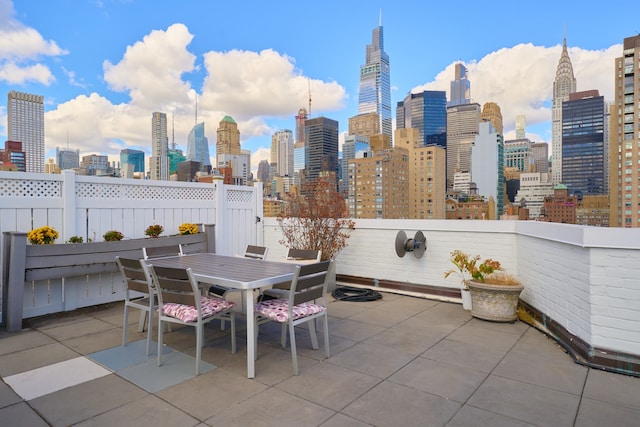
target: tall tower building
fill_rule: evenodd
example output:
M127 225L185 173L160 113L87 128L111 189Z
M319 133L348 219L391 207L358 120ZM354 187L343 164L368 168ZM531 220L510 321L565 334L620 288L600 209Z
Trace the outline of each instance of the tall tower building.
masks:
M318 117L307 120L305 126L305 140L306 144L305 155L305 177L310 181L315 181L319 177L323 175L332 175L337 178L338 168L338 142L339 126L338 121L324 117Z
M271 153L270 172L273 176L278 176L282 177L286 176L293 177L294 171L294 149L293 134L291 130L286 129L277 131L272 137ZM275 165L275 171L273 169Z
M237 123L230 116L226 116L219 122L219 126L217 130L216 155L225 154L241 154L240 134Z
M447 159L446 163L447 189L449 190L453 188L454 176L457 172L471 172L471 148L478 133L478 128L480 121L480 105L476 103L470 103L453 106L447 108L447 151L446 155Z
M378 27L373 30L372 37L372 43L366 46L366 63L360 67L359 99L358 108L358 114L372 113L377 113L378 115L380 133L387 135L390 141L392 140L391 90L390 87L390 73L389 58L387 54L384 50L384 45L383 28L380 22Z
M300 108L298 113L295 117L295 143L299 144L300 143L304 144L305 122L308 117L306 108Z
M200 165L200 171L210 171L211 167L211 162L210 158L208 140L205 136L205 124L202 122L195 125L190 132L187 138L187 146L186 159L187 161L198 162Z
M470 95L470 82L467 77L467 68L461 63L455 64L455 78L450 84L450 100L447 106L452 106L468 104L471 102Z
M640 105L638 101L640 97L640 35L624 38L622 56L615 59L615 94L614 103L611 107L610 116L609 172L610 208L610 227L640 227L640 166Z
M504 140L502 134L499 134L489 121L484 121L479 124L479 132L475 139L472 149L472 167L471 174L473 181L477 186L478 194L484 197L487 201L492 200L495 204L495 209L496 217L491 219L499 219L503 213L504 203ZM493 211L491 206L489 212Z
M409 93L404 100L397 103L396 114L396 129L406 129L413 128L418 130L418 135L420 146L435 145L446 147L447 143L446 137L447 131L447 104L445 91L425 91L415 94Z
M437 145L423 146L417 129L412 128L396 129L394 135L395 147L407 149L408 155L408 176L406 176L408 189L408 196L407 200L408 210L405 217L411 219L442 219L446 217L445 210L446 188L446 149Z
M498 134L504 135L503 128L503 119L500 108L498 104L494 102L486 102L482 108L481 116L481 120L485 120L490 122Z
M342 156L341 161L342 177L339 190L342 194L347 196L347 202L351 212L351 208L355 203L354 194L350 189L349 161L358 158L371 157L371 149L369 143L369 137L356 134L349 134L345 136L342 148ZM352 185L351 190L353 190Z
M22 142L22 149L25 154L26 168L26 172L44 173L45 157L44 153L45 149L44 136L44 111L43 96L20 92L12 90L8 93L7 112L7 120L8 140Z
M530 148L531 155L535 168L534 172L549 173L549 161L548 144L545 142L541 142L539 143L531 143Z
M517 115L515 121L516 139L522 139L526 138L526 120L525 115Z
M577 91L577 85L572 66L567 50L566 37L564 37L562 53L557 67L555 79L553 85L552 114L552 183L556 185L562 182L562 102L569 100L569 94Z
M152 152L150 160L150 179L155 180L169 180L169 163L168 152L169 148L168 144L167 121L166 113L158 112L154 112L152 115Z
M532 160L531 147L532 143L529 139L525 138L523 139L507 140L504 144L504 159L505 167L510 168L514 168L521 172L533 172L531 166L533 162Z
M599 95L598 89L571 93L568 101L563 102L562 115L563 128L562 139L562 171L563 183L568 189L570 194L577 196L580 202L584 195L600 195L605 194L606 182L608 178L605 173L605 154L607 147L606 141L607 139L605 121L605 104L604 97Z

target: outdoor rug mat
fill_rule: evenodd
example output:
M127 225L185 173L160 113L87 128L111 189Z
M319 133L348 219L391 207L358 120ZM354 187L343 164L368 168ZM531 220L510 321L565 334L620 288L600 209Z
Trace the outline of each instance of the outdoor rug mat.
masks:
M125 347L119 346L87 355L88 358L149 392L154 393L189 379L195 377L195 358L165 345L163 352L162 366L157 366L156 350L158 345L152 346L153 350L150 355L146 356L146 339L130 342ZM200 374L213 370L216 366L201 360L200 365Z

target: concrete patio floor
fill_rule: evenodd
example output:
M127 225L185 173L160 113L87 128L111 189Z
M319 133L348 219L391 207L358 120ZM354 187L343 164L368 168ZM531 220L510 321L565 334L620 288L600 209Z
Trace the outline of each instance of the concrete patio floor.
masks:
M130 316L130 340L135 342L121 349L123 306L119 303L30 320L29 327L18 333L0 332L0 426L178 426L637 426L640 421L640 378L592 369L575 363L561 347L537 330L520 321L512 324L493 323L472 318L461 305L383 292L383 299L371 302L349 302L329 300L331 358L324 359L320 334L320 350L311 350L307 331L297 331L300 376L292 376L291 351L279 347L280 325L261 326L255 379L246 379L246 340L244 319L238 320L238 353L231 355L229 329L220 332L218 321L206 328L202 375L194 376L195 337L193 328L174 329L164 335L170 353L162 367L155 366L155 358L128 369L94 363L117 352L121 358L144 358L144 334L135 332L138 314Z

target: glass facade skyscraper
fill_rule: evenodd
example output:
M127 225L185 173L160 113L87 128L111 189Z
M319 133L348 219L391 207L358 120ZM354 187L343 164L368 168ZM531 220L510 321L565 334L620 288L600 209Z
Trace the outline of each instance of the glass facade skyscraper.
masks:
M416 94L409 93L403 101L398 102L396 110L396 125L397 129L414 128L418 130L419 139L421 146L436 145L446 148L447 116L446 108L447 104L445 91L424 91Z
M360 67L359 99L358 108L358 114L363 114L372 112L377 113L379 117L381 134L388 135L390 142L392 138L391 92L390 87L390 71L389 58L384 49L383 27L381 25L373 30L372 39L372 43L366 46L366 63Z
M201 167L200 171L206 171L210 170L211 164L209 151L208 140L205 136L204 122L195 125L189 133L187 141L187 152L186 154L187 160L200 162Z
M124 171L134 173L139 172L144 175L145 169L145 156L144 151L132 149L123 149L120 153L120 159L121 169ZM125 177L128 177L125 173Z
M306 143L305 158L305 177L310 181L315 181L322 175L333 174L337 177L338 167L338 121L324 117L317 117L319 118L307 119L305 126L305 139Z
M79 153L79 149L73 150L56 147L56 159L58 166L60 170L71 169L75 169L79 168L79 159L80 161Z
M598 195L605 194L605 106L604 97L599 95L598 90L575 92L569 96L569 100L562 103L562 176L563 184L567 186L570 194L577 196L580 201L583 195Z

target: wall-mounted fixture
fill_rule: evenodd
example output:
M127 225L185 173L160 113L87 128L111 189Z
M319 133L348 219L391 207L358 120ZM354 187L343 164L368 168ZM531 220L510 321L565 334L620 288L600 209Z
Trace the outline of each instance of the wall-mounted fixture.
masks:
M404 257L406 252L412 252L416 258L421 258L426 250L427 243L424 234L420 231L416 231L414 238L407 238L405 231L398 231L395 241L395 248L396 252L399 257Z

